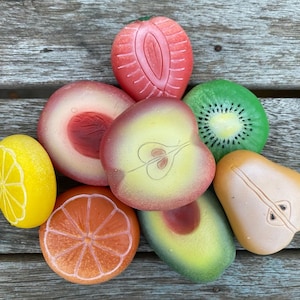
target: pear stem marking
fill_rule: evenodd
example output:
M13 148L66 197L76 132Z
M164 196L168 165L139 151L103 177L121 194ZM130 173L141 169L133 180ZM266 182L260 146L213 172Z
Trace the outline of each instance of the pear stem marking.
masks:
M277 216L288 229L294 233L298 231L297 229L290 221L284 213L282 209L281 209L254 183L243 171L238 168L234 166L230 167L234 173L250 188L267 207L269 207L269 211L271 214L271 220L267 219L268 223L272 225L273 225L270 221L274 220ZM285 201L289 203L287 200Z

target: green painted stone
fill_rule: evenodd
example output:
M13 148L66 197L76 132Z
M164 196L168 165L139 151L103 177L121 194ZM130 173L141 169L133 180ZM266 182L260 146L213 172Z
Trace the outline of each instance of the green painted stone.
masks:
M157 255L168 265L177 272L186 278L196 282L211 282L217 279L234 260L236 252L232 231L224 212L218 200L213 191L208 190L193 203L172 211L137 211L142 231L149 244Z

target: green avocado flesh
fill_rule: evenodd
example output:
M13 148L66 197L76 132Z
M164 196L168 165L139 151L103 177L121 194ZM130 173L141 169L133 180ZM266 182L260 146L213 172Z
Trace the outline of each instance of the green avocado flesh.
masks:
M181 215L178 208L174 214L168 212L156 211L137 211L142 231L149 244L157 255L168 265L174 270L186 278L194 282L211 282L217 279L235 259L236 251L232 232L224 212L218 200L213 191L209 190L196 200L197 206L193 205L189 208L193 210L198 209L199 213L191 210L191 217L194 221L194 226L190 220L187 225L183 224L184 219L188 220L188 206ZM178 217L178 227L174 222ZM184 230L179 230L180 225Z

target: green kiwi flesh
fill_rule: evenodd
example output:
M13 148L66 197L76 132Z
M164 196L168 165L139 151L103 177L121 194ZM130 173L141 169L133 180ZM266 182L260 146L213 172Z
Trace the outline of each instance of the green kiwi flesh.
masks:
M243 86L227 80L217 79L202 84L198 84L187 93L183 100L192 110L198 120L199 136L212 152L217 162L226 154L235 150L244 149L260 153L266 143L269 133L269 125L267 115L259 99L249 90Z

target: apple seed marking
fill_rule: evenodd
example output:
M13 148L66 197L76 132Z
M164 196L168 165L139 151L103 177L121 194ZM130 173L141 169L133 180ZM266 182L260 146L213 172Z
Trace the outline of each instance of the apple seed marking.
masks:
M155 142L148 142L141 145L137 151L137 155L139 159L143 164L133 169L129 170L129 172L132 172L143 167L145 167L147 175L154 180L159 180L167 176L171 169L174 163L176 155L182 150L186 147L190 145L190 141L174 146L168 146L161 143Z

